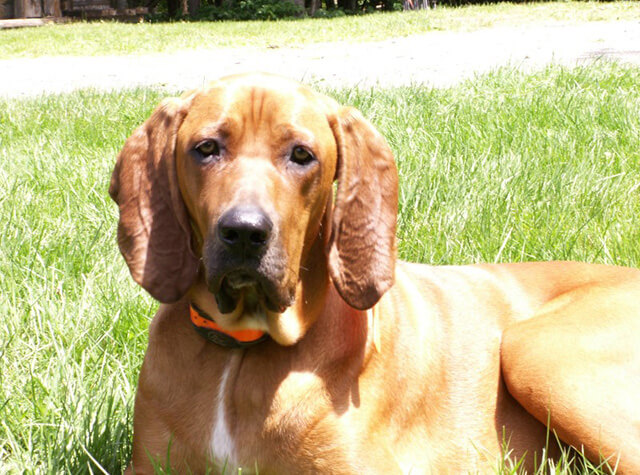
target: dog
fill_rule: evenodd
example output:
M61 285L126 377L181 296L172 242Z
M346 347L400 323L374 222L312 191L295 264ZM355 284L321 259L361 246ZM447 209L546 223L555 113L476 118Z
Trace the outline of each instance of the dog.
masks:
M640 272L629 268L569 262L429 266L396 261L397 171L389 144L359 112L291 80L263 74L227 76L203 88L162 102L124 144L111 178L110 194L119 206L118 243L134 280L162 303L149 328L149 343L141 370L135 402L133 452L129 473L150 473L157 463L178 473L214 473L235 468L262 473L450 473L494 470L507 454L530 469L544 458L558 457L557 439L582 451L597 464L603 459L620 473L640 473Z

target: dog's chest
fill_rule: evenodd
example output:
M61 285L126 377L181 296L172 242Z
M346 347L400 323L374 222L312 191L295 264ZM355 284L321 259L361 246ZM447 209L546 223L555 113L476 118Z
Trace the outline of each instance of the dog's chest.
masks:
M327 428L332 424L331 401L321 377L311 371L291 371L285 375L275 375L268 372L247 374L243 372L235 373L233 365L228 365L221 374L215 404L210 446L212 455L217 462L236 468L242 467L244 471L256 469L263 473L277 471L291 464L298 467L304 465L304 460L298 459L306 444L316 447L330 444L328 439L333 431Z

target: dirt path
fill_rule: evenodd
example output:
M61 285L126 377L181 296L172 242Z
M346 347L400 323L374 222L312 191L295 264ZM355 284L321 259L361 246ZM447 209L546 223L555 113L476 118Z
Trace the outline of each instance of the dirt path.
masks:
M418 83L438 87L448 86L479 73L508 65L525 70L532 70L554 63L572 66L602 59L615 59L640 65L640 22L618 21L575 24L550 23L532 26L488 28L470 32L434 32L417 36L362 44L327 43L298 48L261 49L253 48L188 51L171 54L135 56L80 57L45 57L33 59L0 60L0 96L27 96L50 92L64 92L80 88L93 87L106 90L143 85L157 85L180 90L198 86L218 76L245 71L268 71L307 81L336 85L394 85Z

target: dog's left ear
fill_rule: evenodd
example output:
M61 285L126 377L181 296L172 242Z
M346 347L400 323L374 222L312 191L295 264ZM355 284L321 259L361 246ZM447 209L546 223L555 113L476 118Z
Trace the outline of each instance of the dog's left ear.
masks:
M331 234L328 244L329 270L333 283L344 300L353 307L359 309L370 309L393 284L396 254L395 236L397 215L398 189L397 169L391 149L380 133L355 108L343 107L329 120L337 143L338 155L337 173L338 187L333 213Z

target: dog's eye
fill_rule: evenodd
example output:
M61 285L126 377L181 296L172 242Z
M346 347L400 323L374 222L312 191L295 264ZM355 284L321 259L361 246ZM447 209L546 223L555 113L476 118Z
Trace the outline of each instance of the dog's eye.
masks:
M309 163L314 160L313 155L305 148L301 146L296 146L292 151L290 158L291 161L300 165L305 165Z
M211 158L217 156L220 152L218 144L215 140L206 140L196 145L195 149L201 156L202 159L206 159Z

